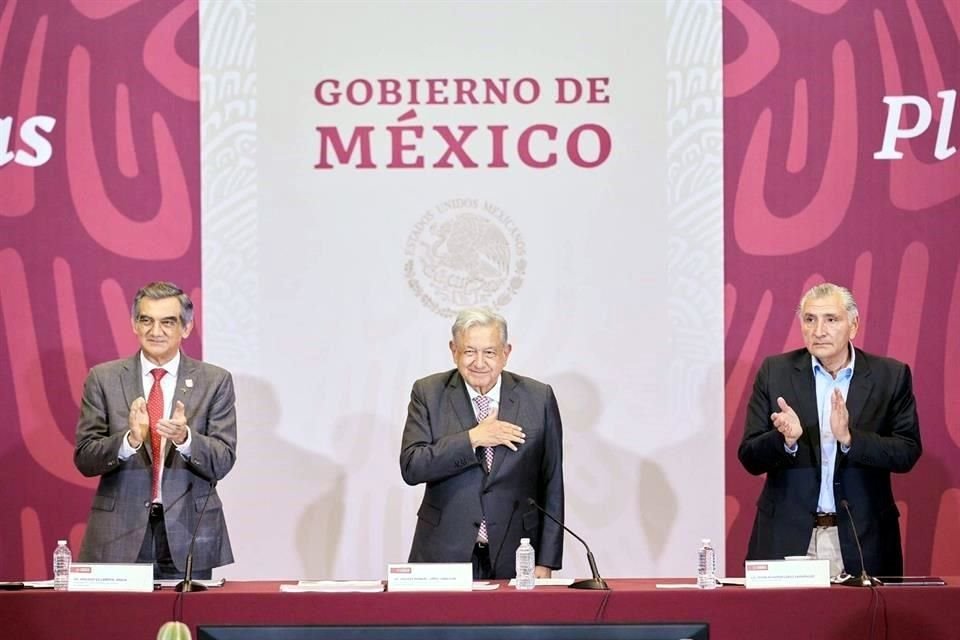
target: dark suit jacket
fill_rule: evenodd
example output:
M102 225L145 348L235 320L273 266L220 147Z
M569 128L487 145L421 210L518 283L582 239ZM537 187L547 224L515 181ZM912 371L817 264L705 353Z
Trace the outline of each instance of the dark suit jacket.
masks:
M144 539L151 496L151 448L147 442L132 456L123 462L118 459L121 443L128 429L129 407L136 398L144 395L141 374L140 357L138 353L132 357L101 364L91 370L85 383L80 416L77 427L74 460L76 467L85 477L100 476L79 556L82 562L134 562ZM166 444L162 485L166 530L173 562L182 571L189 545L206 497L210 494L199 528L193 556L194 569L203 570L234 562L220 499L213 484L227 474L235 463L236 443L235 398L232 377L226 370L181 355L175 400L184 402L187 423L191 431L191 458L186 461L171 443ZM192 379L192 388L185 384Z
M872 575L903 575L903 566L898 511L893 498L890 474L910 471L921 454L921 441L909 366L892 359L870 355L857 348L854 370L846 400L852 437L850 452L843 454L838 443L834 480L834 495L838 510L840 542L846 572L859 576L861 566L853 534L842 501L847 499L862 546L866 571ZM803 349L765 359L756 377L738 457L747 471L755 475L766 474L747 554L747 559L772 559L805 554L810 541L820 488L820 441L816 392L809 351ZM785 452L783 436L773 427L770 415L779 410L776 400L781 395L798 414L803 430L795 456Z
M562 522L564 505L562 465L562 426L558 407L552 388L535 380L503 371L498 419L522 426L527 440L514 452L504 446L497 446L490 474L485 472L476 451L470 446L468 431L478 424L463 379L457 369L420 379L413 385L399 462L404 481L411 485L426 483L409 560L413 562L470 562L481 519L486 516L492 568L497 579L515 576L515 552L522 537L529 537L536 551L536 564L556 569L562 565L563 530L526 502L531 497Z

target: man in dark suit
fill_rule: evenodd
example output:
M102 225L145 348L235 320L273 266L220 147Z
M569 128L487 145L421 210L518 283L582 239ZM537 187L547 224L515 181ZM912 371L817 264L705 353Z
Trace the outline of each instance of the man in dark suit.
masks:
M804 294L798 312L806 348L765 359L757 374L738 457L747 471L755 475L766 474L747 554L747 559L775 559L790 555L812 554L831 561L832 576L845 572L859 577L862 568L845 506L849 507L863 549L864 569L871 575L903 575L903 565L898 513L891 487L891 472L909 472L921 454L920 432L909 366L895 360L869 354L851 345L859 326L858 308L852 294L845 288L825 282Z
M78 559L84 562L152 562L157 579L183 578L190 540L197 529L193 560L193 578L210 579L213 568L234 562L221 503L215 485L234 466L236 450L236 423L234 387L229 371L190 358L180 352L180 345L193 329L193 303L183 291L169 282L150 283L137 292L132 308L132 326L142 348L132 357L100 364L90 371L84 387L81 411L76 433L75 464L82 475L100 477Z
M530 538L536 552L536 577L550 577L552 570L561 568L563 530L526 502L531 497L558 519L563 519L562 428L558 406L551 386L503 370L511 352L505 319L486 309L469 309L459 313L453 325L450 349L457 368L418 380L413 386L402 442L400 465L403 479L410 485L427 483L409 558L411 562L473 562L475 578L510 578L515 576L514 553L522 538Z

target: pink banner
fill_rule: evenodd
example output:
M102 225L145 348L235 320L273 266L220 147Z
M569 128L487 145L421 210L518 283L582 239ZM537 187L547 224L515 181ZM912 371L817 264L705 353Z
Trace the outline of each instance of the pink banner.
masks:
M72 459L79 398L88 368L96 363L132 354L138 346L129 323L129 303L139 286L154 279L171 279L198 297L200 282L199 26L197 1L0 0L0 235L0 404L5 412L0 427L4 481L0 490L0 579L48 577L55 540L66 536L77 552L95 483L76 472ZM193 357L200 355L200 331L187 347Z
M960 574L960 555L954 542L960 534L960 369L956 356L960 343L960 153L960 120L956 116L956 94L960 86L960 4L952 0L794 0L790 2L724 0L725 170L727 567L731 575L740 574L762 478L748 476L736 457L754 375L763 357L803 346L794 310L804 290L823 279L851 287L862 311L858 347L907 362L913 370L924 452L911 473L893 478L901 519L907 573Z
M747 475L736 459L750 385L762 357L802 345L794 313L800 294L822 278L851 286L864 315L857 346L906 361L913 367L925 452L914 471L895 479L908 573L960 574L960 555L951 544L960 532L960 370L954 355L960 350L960 167L957 91L960 87L960 4L951 0L724 0L725 126L727 566L731 575L740 571L761 480ZM0 0L0 330L0 448L4 480L0 495L0 579L48 577L55 539L66 536L77 550L95 480L81 478L71 460L82 380L92 364L133 353L137 345L128 321L130 299L141 283L170 278L200 299L200 210L199 32L197 0ZM186 344L190 355L200 356L200 330Z

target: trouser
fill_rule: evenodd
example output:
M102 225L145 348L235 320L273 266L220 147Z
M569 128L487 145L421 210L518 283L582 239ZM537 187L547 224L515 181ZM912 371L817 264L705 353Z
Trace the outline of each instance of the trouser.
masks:
M839 539L839 530L837 526L830 526L826 527L814 527L807 553L821 560L830 560L830 576L838 576L844 572L844 568Z
M486 580L493 579L493 572L490 561L489 544L478 542L475 545L472 557L473 571L473 577L477 580Z
M166 533L163 506L158 503L151 503L149 521L143 542L136 561L138 563L152 563L154 567L154 580L178 580L184 578L184 572L177 569L173 562ZM212 569L193 570L192 579L201 580L209 580L212 575Z

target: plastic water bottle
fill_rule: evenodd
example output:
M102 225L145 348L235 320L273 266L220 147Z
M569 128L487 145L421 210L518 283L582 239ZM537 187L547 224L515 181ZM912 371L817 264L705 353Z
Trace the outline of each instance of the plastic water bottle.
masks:
M53 555L54 589L58 591L64 591L68 590L68 578L72 561L72 555L66 540L58 540L57 546Z
M516 554L516 589L521 590L532 590L535 586L535 551L528 538L522 538L520 545L517 549Z
M710 589L715 588L719 585L716 576L716 552L709 538L703 538L698 551L698 563L697 586L702 589Z

